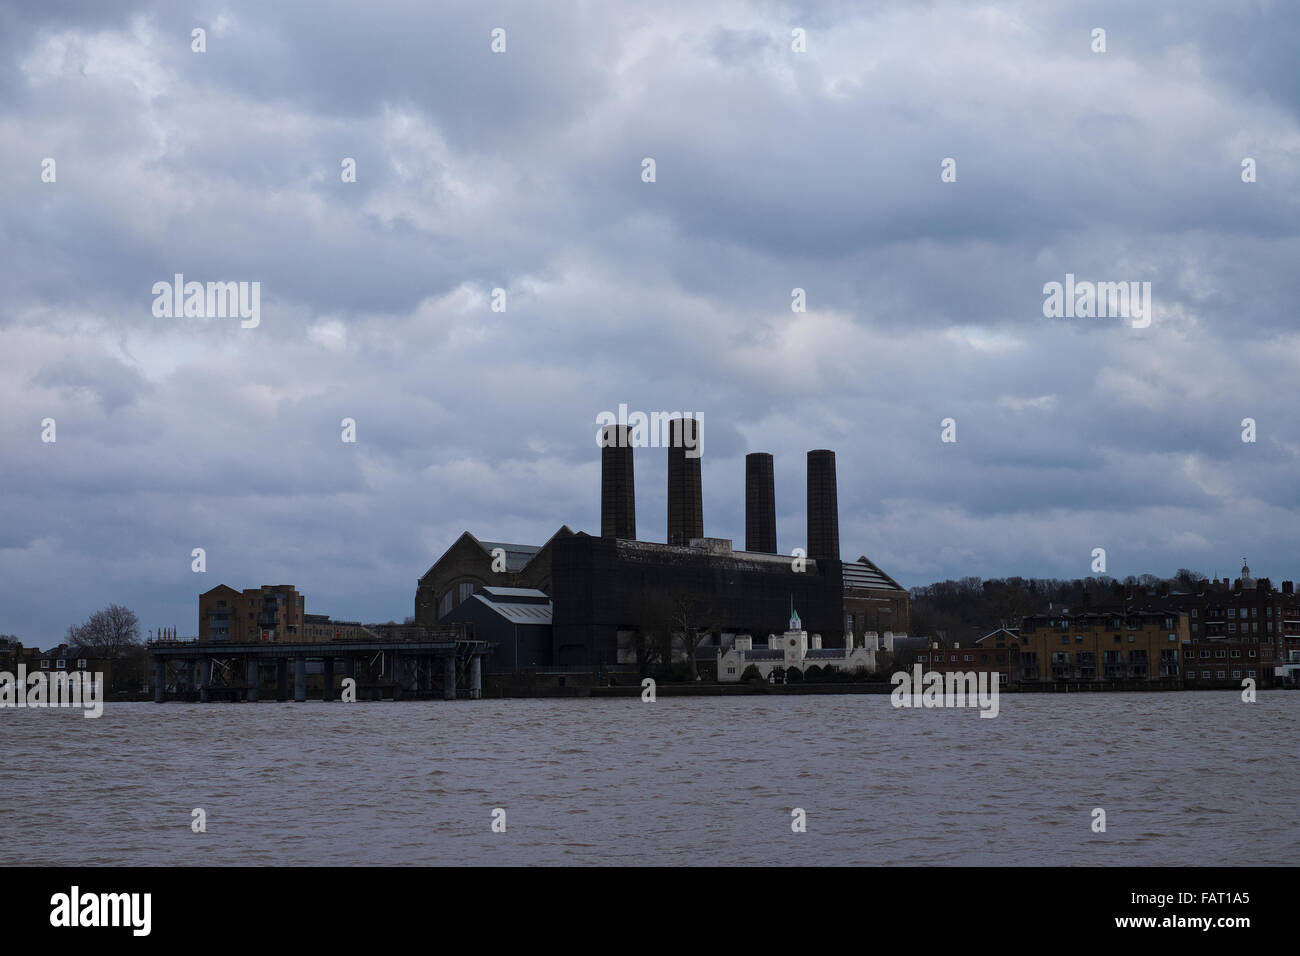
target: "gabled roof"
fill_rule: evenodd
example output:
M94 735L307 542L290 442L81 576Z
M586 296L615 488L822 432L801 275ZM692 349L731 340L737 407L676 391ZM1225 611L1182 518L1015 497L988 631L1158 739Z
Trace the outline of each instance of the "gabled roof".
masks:
M1019 635L1019 628L1001 626L976 639L976 644L981 643L987 639L992 638L1003 633L1010 639L1018 639Z
M200 597L204 597L222 591L227 591L240 596L243 593L234 588L224 584L219 584L205 592L201 592Z
M490 558L494 549L500 548L505 551L506 569L509 573L523 570L536 555L545 550L556 537L574 534L567 526L561 526L542 546L533 545L479 540L469 531L464 532L452 545L447 548L418 580L423 581L450 554L458 548L467 545L477 548Z

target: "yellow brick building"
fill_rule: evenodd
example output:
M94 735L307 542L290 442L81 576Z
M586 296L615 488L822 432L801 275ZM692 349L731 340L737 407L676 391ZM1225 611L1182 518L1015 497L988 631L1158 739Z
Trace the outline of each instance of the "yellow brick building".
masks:
M1025 682L1179 679L1183 644L1191 639L1187 614L1159 611L1143 611L1120 614L1089 612L1077 614L1037 615L1023 619L1018 636L1018 680Z

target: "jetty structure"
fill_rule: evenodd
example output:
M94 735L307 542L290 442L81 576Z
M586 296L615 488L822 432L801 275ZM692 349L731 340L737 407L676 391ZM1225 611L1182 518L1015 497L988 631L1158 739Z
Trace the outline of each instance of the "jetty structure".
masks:
M308 671L322 675L321 700L339 700L338 678L355 681L356 700L481 698L483 658L494 650L492 643L474 639L472 624L421 628L418 637L307 642L164 640L148 642L147 650L154 668L154 699L158 704L172 698L202 701L260 701L266 689L279 701L289 701L289 675L292 667L294 702L308 700Z

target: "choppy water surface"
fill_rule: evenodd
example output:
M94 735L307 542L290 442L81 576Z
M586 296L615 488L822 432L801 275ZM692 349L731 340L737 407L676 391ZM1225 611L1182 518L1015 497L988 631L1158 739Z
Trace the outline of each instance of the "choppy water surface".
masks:
M997 719L980 719L977 710L894 710L884 695L598 700L500 700L398 703L108 704L101 719L87 720L74 711L0 711L0 830L40 855L9 862L39 864L993 864L1292 864L1300 862L1298 726L1300 692L1264 692L1252 706L1228 692L1150 694L1002 695ZM1107 810L1107 833L1090 832L1093 807ZM807 810L807 833L790 831L793 807ZM207 811L207 833L191 833L191 810ZM507 832L491 833L492 809L506 808Z

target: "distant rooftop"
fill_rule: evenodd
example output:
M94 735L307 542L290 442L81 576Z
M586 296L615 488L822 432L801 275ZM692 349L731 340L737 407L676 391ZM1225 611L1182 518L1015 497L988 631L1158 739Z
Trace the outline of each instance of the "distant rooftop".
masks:
M520 570L541 550L541 546L488 541L479 542L489 553L499 548L505 552L506 570L510 572L515 572Z

